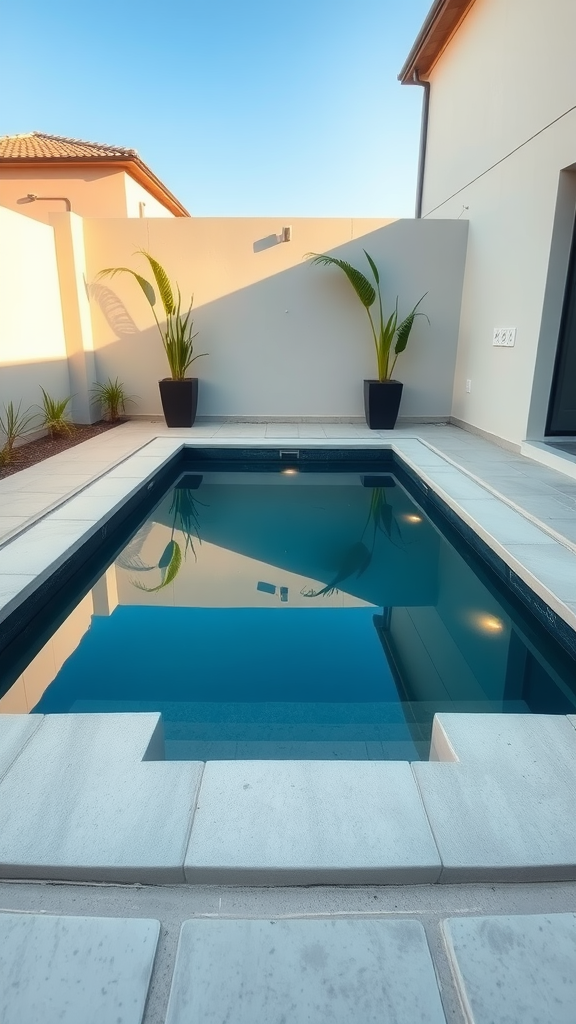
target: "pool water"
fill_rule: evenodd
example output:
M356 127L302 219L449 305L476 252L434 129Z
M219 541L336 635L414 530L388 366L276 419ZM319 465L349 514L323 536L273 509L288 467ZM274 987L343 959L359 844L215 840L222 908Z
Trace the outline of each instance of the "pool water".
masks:
M56 614L39 651L14 679L0 676L0 712L97 712L162 711L168 759L427 759L432 719L436 711L542 712L563 713L576 711L575 664L505 591L473 552L452 543L425 514L400 473L318 472L288 468L257 472L209 470L182 473L64 620Z

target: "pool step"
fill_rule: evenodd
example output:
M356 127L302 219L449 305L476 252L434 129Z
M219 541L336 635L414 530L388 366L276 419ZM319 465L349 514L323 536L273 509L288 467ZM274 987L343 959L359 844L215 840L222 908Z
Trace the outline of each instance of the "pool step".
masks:
M8 751L0 784L0 878L160 883L293 885L576 880L576 720L575 716L477 715L439 715L434 723L435 762L329 759L164 761L160 715L72 715L0 717L0 749Z
M175 761L182 760L204 761L221 760L258 760L262 759L281 760L346 760L369 761L390 760L411 761L428 758L430 741L397 740L348 741L312 740L261 740L243 741L210 739L176 740L166 739L165 745L166 759Z

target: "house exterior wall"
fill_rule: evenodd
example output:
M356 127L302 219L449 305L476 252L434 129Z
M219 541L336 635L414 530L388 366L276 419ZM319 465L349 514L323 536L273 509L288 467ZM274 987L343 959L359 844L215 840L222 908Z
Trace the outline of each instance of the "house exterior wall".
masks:
M41 195L64 196L70 199L72 211L83 217L123 217L127 216L126 205L125 171L78 165L74 167L48 166L35 168L4 165L0 163L0 204L28 217L48 224L52 213L64 211L64 203L42 201L27 203L17 202L29 193Z
M573 74L573 41L576 30L576 6L572 0L554 0L544 5L538 0L477 0L430 73L431 91L423 202L423 218L468 218L470 227L452 411L454 418L514 444L543 434L558 333L576 194L572 169L576 163L576 109L576 81ZM492 335L496 326L518 327L515 348L493 348Z
M337 268L311 267L303 258L309 252L330 252L368 270L362 248L372 254L381 272L386 307L391 310L398 294L401 314L406 314L424 293L428 293L422 305L431 320L417 319L408 348L398 363L396 377L406 383L400 413L401 417L444 418L450 413L467 230L465 223L334 219L292 219L292 240L254 253L252 243L280 232L287 219L174 218L135 222L95 219L85 221L86 271L92 298L93 337L98 379L120 376L128 392L138 396L137 414L161 414L157 382L169 372L150 307L134 279L126 275L98 281L97 272L108 266L130 266L149 276L144 260L133 257L136 248L145 248L157 258L181 288L184 301L194 292L196 351L209 354L193 364L192 373L201 377L199 415L281 417L363 417L362 379L376 376L373 342L366 314L343 274Z
M80 216L88 218L100 217L113 218L123 217L140 218L140 202L145 203L144 216L173 218L173 214L124 170L77 165L73 167L49 166L35 168L4 165L0 162L0 205L44 223L49 224L51 214L65 210L62 202L19 202L29 193L54 196L65 196L70 200L72 211Z
M142 216L147 218L160 217L173 218L174 214L163 205L142 186L128 174L124 172L124 184L126 200L126 216L130 218L140 217ZM113 216L115 215L111 212L105 216ZM144 204L141 213L141 208L140 204Z
M54 231L52 227L0 207L0 409L11 400L24 411L41 400L40 385L56 399L71 394L59 283Z

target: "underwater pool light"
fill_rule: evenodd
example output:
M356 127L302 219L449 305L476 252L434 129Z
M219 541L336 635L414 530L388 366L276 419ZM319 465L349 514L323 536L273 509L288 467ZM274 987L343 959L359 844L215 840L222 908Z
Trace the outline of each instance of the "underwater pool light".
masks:
M482 632L490 634L497 634L503 632L505 625L502 619L487 613L472 613L471 620L473 625Z

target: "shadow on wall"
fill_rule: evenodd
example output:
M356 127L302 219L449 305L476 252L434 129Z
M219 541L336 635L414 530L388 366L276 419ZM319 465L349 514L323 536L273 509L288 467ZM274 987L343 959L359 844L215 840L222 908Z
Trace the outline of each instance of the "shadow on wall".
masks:
M98 305L111 329L117 336L121 340L139 333L138 328L124 304L115 292L107 286L96 281L87 285L88 297Z
M228 289L234 278L234 267L221 275L226 294L195 306L196 351L207 351L209 356L191 368L201 377L199 414L214 416L361 417L363 413L362 380L377 376L374 348L367 316L346 278L338 269L311 267L307 260L239 289ZM415 324L407 350L399 360L395 376L406 383L400 416L441 418L450 416L467 235L467 222L435 221L398 221L332 249L329 253L349 261L360 269L368 270L363 248L373 256L381 273L385 305L391 313L398 295L400 315L405 315L424 292L428 293L422 307L430 317L430 328L423 318ZM138 286L132 280L130 289L123 283L120 296L114 290L99 283L90 285L91 295L117 339L96 346L98 379L120 377L130 393L139 395L138 414L161 414L156 381L169 373L157 327L138 330L129 308L139 309ZM173 274L186 296L191 267L183 275ZM150 242L152 253L163 264L166 247ZM220 264L211 252L215 268ZM200 268L202 257L194 254Z
M16 407L21 402L22 411L40 403L42 397L40 387L44 387L47 393L55 398L64 398L70 395L70 382L67 360L47 360L5 364L0 366L0 412L11 400Z

